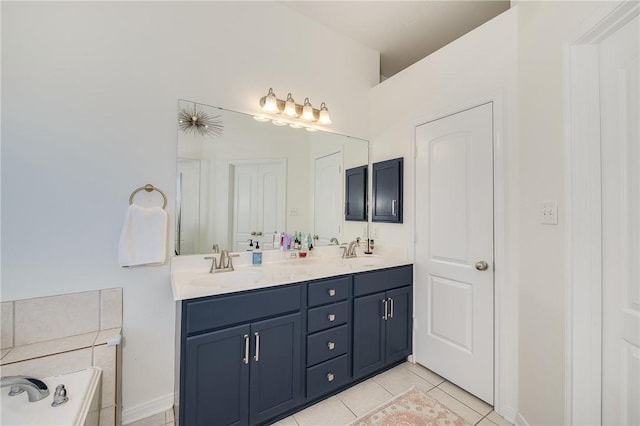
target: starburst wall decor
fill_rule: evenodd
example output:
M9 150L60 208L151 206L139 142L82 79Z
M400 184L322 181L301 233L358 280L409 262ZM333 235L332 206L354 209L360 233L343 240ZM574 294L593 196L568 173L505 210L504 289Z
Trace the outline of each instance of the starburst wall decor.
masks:
M187 106L181 109L178 116L179 122L179 128L186 134L190 133L213 137L222 135L224 127L220 115L212 116L201 110L197 110L195 102L192 107Z

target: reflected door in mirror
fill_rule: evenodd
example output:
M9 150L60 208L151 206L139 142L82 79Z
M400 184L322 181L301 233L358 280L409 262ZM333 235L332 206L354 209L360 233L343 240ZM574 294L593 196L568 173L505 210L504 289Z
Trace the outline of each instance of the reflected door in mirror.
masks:
M315 159L314 207L314 234L318 236L317 245L328 245L332 237L341 240L341 229L342 219L340 214L342 203L342 167L343 153L340 151Z
M175 250L176 254L199 254L200 223L199 219L200 201L200 160L190 159L179 159L177 163L178 174L177 189L177 208L176 245Z
M250 162L239 162L232 165L234 176L234 204L233 218L234 220L233 251L246 251L249 247L249 241L260 241L260 247L266 249L273 248L273 233L284 231L285 215L285 175L286 165L284 160L259 160Z

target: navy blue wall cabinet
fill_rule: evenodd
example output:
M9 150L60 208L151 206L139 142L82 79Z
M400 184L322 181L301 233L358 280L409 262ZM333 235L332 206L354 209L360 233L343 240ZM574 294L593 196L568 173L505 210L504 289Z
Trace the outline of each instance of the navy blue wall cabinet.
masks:
M345 220L350 221L367 221L367 165L345 170Z
M372 222L378 222L403 223L403 158L398 158L390 160L374 163L372 169L373 179L372 194Z
M412 328L412 266L393 269L359 274L354 277L354 294L353 315L353 375L354 379L369 375L401 360L411 354L412 346L411 332Z

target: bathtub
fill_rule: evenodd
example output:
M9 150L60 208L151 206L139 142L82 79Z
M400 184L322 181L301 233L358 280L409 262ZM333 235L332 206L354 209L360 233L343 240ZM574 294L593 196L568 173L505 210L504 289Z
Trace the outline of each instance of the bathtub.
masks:
M95 418L87 423L88 411L100 409L96 404L99 400L99 392L97 392L102 370L96 367L90 367L85 369L52 377L40 378L49 388L50 393L45 399L29 403L26 392L15 396L8 396L9 388L3 388L0 395L0 425L5 426L36 426L40 425L45 426L81 426L87 424L97 424ZM51 406L55 390L59 384L64 384L67 391L68 402L56 407Z

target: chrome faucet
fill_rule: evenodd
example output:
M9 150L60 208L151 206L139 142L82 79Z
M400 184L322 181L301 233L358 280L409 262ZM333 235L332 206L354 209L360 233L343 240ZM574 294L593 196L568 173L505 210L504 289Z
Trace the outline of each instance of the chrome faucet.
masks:
M330 239L329 244L332 245L338 245L340 244L337 238L334 237Z
M17 395L25 391L27 392L29 402L33 402L41 400L49 395L49 391L47 385L42 381L32 377L26 376L8 376L0 378L0 388L11 386L9 394L11 396Z
M356 250L357 245L358 247L358 242L356 241L351 241L348 246L349 247L342 246L343 250L343 254L342 257L345 258L353 258L357 257Z
M209 273L226 272L234 271L232 260L233 257L239 257L239 254L229 254L229 250L222 250L220 253L219 262L215 256L208 256L204 258L213 260L211 266Z

